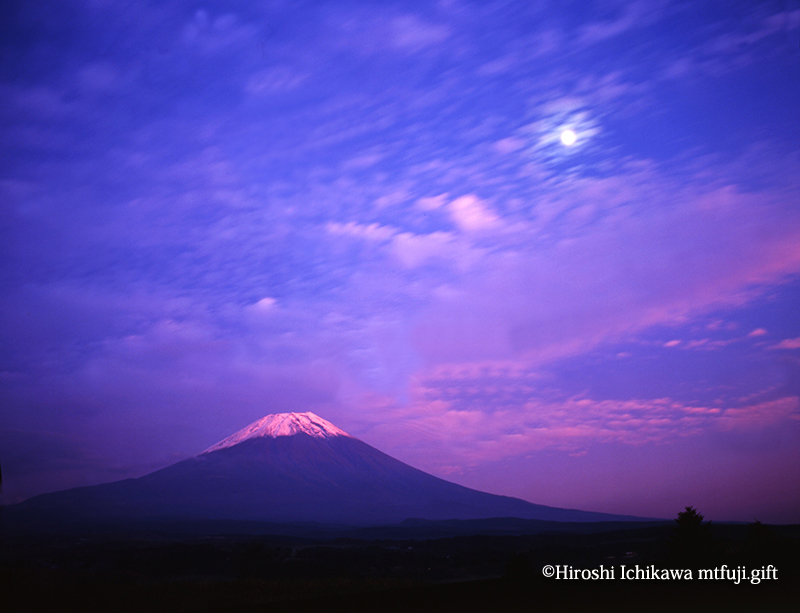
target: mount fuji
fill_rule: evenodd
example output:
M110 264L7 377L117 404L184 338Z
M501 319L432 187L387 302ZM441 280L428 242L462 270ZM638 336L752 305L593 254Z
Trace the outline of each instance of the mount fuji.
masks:
M587 522L642 519L537 505L518 499L474 490L440 479L392 458L312 413L283 413L266 416L193 457L139 478L39 495L16 505L18 513L57 514L89 520L233 520L290 523L312 522L358 526L394 524L410 518L437 520L507 517L568 522Z

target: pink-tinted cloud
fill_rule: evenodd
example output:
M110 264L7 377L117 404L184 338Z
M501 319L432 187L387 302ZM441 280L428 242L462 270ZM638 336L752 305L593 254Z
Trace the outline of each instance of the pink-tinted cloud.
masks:
M719 400L706 406L667 398L618 400L565 395L552 387L553 381L528 365L501 361L438 367L431 375L417 379L409 406L399 407L375 398L363 402L382 404L379 415L365 430L368 436L382 441L387 432L392 432L391 446L402 449L417 461L431 468L457 474L467 467L550 451L580 454L597 445L629 445L670 444L685 438L702 439L712 434L736 433L750 437L762 430L777 427L795 427L800 420L800 397L788 396L758 403L746 399L742 402Z
M467 195L456 199L449 203L448 208L453 220L460 229L466 232L473 232L483 230L489 230L498 225L499 221L498 217L489 208L486 204L481 202L475 195Z
M434 362L453 360L458 356L480 360L481 354L465 347L485 346L490 353L500 346L507 356L524 355L530 359L547 360L575 353L651 326L673 324L722 306L742 304L761 288L800 271L800 248L796 239L800 219L786 213L777 194L758 198L729 186L693 193L651 173L647 185L637 182L635 173L630 183L621 185L616 195L607 188L595 192L604 181L581 180L580 189L561 200L561 211L531 231L529 244L489 254L459 285L458 299L434 302L419 324L418 349ZM657 182L662 183L660 196L649 197Z
M786 339L770 347L773 349L787 349L789 350L800 349L800 337L796 338Z

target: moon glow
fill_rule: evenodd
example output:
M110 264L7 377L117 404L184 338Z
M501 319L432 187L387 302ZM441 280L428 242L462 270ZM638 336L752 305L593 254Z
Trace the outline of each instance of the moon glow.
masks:
M560 140L564 145L569 146L575 143L576 139L576 134L571 130L567 129L562 131L560 135Z

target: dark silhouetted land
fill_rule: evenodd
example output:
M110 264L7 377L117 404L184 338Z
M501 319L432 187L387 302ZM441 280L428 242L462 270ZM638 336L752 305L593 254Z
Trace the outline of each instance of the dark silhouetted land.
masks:
M296 525L292 535L177 535L158 531L119 534L4 537L0 562L4 611L266 611L379 610L383 611L486 610L521 611L579 610L614 611L630 608L652 611L797 611L799 526L713 525L714 564L747 565L772 564L778 568L778 581L764 581L757 585L725 581L594 581L545 579L540 571L545 564L569 565L574 568L666 566L675 548L675 526L664 523L645 526L580 524L581 531L541 529L527 534L518 520L488 520L487 524L443 522L412 522L360 534L356 531L334 537L302 536ZM449 531L451 536L425 538L420 531ZM492 533L478 534L471 531L483 528Z

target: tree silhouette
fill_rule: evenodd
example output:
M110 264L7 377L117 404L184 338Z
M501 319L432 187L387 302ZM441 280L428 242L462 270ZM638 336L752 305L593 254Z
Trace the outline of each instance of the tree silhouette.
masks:
M777 544L775 536L769 527L757 520L748 525L748 534L744 543L743 552L749 564L756 565L775 563L777 552Z
M710 522L704 522L704 516L693 507L687 506L684 511L679 513L675 520L676 526L671 545L671 560L685 568L691 568L695 569L708 566L713 563L716 552L716 548L712 533Z
M703 524L704 516L691 506L687 506L683 512L679 512L676 521L677 527L677 531L680 535L695 538L708 528L709 524Z

